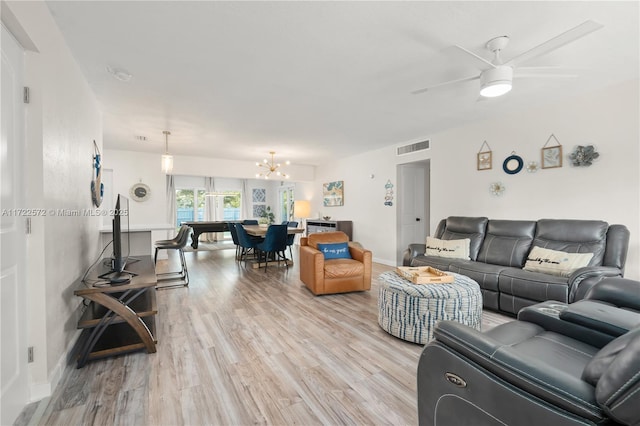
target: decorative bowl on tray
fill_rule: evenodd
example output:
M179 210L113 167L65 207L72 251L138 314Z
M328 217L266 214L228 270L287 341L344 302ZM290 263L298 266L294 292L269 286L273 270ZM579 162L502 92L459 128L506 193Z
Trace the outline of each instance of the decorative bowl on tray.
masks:
M327 221L331 219L331 216L323 216L322 218Z

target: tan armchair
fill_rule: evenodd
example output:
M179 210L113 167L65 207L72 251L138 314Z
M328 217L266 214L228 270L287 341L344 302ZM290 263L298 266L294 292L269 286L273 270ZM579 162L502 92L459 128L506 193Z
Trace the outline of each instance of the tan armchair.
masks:
M300 278L315 295L371 290L372 252L363 248L356 243L350 242L347 235L342 232L331 232L315 233L301 239L300 254ZM323 253L317 249L319 243L340 243L348 242L351 259L325 259Z

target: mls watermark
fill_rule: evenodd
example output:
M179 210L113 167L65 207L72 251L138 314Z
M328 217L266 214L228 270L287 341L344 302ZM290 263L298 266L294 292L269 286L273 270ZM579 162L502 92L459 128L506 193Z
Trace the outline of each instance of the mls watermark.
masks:
M52 208L48 209L34 208L16 208L12 209L1 209L1 216L28 217L78 217L117 216L128 216L128 210L120 209L76 209Z

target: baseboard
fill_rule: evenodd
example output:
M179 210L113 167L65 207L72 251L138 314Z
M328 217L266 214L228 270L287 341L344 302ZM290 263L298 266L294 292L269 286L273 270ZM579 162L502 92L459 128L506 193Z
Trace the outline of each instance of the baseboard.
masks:
M50 397L56 388L63 376L66 368L70 366L69 360L82 330L76 330L67 348L60 357L54 368L49 375L49 381L44 383L34 383L30 384L30 403L36 402L46 398Z
M373 262L383 264L389 266L397 266L397 265L396 261L385 259L373 258L372 260Z

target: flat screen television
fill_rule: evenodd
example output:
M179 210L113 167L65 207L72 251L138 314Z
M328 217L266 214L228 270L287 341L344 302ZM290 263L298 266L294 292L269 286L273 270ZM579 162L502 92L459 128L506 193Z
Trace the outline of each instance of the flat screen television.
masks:
M126 270L125 267L129 259L130 249L129 224L129 200L124 195L118 194L113 214L112 225L112 241L113 253L110 264L110 269L107 273L100 275L100 278L109 280L112 285L128 283L134 274Z

